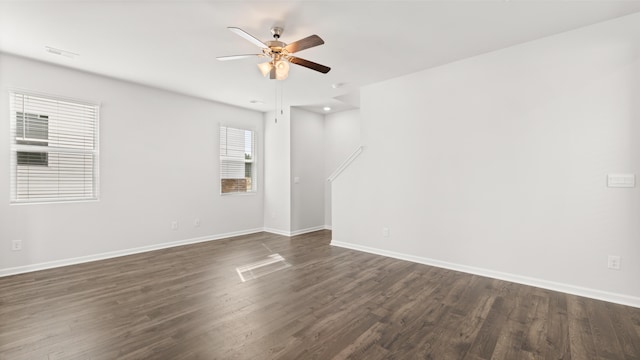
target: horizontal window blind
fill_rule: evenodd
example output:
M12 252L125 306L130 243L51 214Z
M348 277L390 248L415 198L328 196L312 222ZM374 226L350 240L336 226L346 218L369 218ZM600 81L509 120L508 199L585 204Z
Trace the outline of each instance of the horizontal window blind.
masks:
M251 192L256 190L255 143L255 132L251 130L220 126L220 165L221 193Z
M11 144L11 202L34 202L88 200L97 199L97 191L98 141L97 137L99 114L99 106L35 95L14 92L10 94Z

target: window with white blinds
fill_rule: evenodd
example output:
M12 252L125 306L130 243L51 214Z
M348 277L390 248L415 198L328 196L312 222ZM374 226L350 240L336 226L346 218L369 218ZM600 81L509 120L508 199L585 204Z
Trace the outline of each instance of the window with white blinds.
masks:
M11 144L11 203L90 200L97 199L98 187L97 171L98 167L98 136L99 106L42 96L15 92L10 94Z
M220 163L221 193L243 193L256 191L256 154L255 149L256 145L255 132L251 130L220 126Z

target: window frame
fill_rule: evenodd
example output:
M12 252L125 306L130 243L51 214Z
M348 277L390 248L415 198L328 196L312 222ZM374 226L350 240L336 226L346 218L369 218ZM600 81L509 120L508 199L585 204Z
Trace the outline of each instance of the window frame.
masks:
M258 132L255 128L232 124L218 123L218 180L219 194L222 196L239 196L254 195L258 193L258 173L257 164L259 163L258 146ZM246 131L250 131L252 134L252 148L251 159L244 159L244 164L251 163L251 169L252 175L251 180L252 186L250 191L241 191L223 192L222 179L222 168L223 156L221 152L222 148L221 139L223 128L228 128Z
M100 102L83 100L22 89L10 88L8 92L9 102L8 106L9 124L9 150L10 158L9 165L10 185L9 205L53 204L62 203L95 202L100 200L100 118L101 106ZM21 166L32 166L42 168L47 168L51 166L51 153L60 155L69 154L83 154L92 156L92 165L91 169L92 181L91 194L87 196L68 196L62 195L33 198L20 198L18 191L18 153L23 152L37 153L40 146L46 150L47 165L40 165L34 164ZM66 103L81 107L93 108L93 116L90 121L93 128L93 149L83 149L67 146L53 146L50 133L52 117L55 112L47 113L26 110L24 106L20 110L19 105L20 101L15 100L21 97L22 101L29 97L38 98L45 101ZM47 117L47 137L47 146L31 144L20 144L16 133L18 126L18 112L22 113L24 118L25 114L31 114Z

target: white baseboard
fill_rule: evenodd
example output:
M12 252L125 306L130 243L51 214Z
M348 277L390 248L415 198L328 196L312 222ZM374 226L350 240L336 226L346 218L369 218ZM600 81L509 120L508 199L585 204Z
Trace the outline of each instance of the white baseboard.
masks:
M332 225L324 225L324 229L327 230L332 230Z
M103 253L78 257L52 261L9 268L0 269L0 277L42 270L77 264L129 255L157 250L167 248L180 246L215 240L219 240L231 237L262 232L263 228L252 229L200 237L152 245Z
M290 236L295 236L304 234L317 231L324 230L326 226L322 225L320 226L318 226L304 229L293 231L292 231Z
M291 237L317 231L327 229L326 225L322 225L320 226L312 227L293 231L289 231L270 228L264 228L264 231L267 232L279 235Z
M284 236L291 236L291 232L290 231L282 230L271 228L266 228L266 226L263 230L266 232Z
M332 240L331 245L393 258L462 272L532 286L589 298L640 308L640 298L632 296L593 289L518 275L481 268L452 263L411 255L370 247L355 244Z

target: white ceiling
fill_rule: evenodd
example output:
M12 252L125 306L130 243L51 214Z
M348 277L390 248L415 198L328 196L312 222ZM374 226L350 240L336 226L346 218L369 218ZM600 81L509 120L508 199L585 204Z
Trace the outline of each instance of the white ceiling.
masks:
M337 111L353 107L349 102L362 86L517 44L640 11L640 1L312 1L52 1L21 1L0 1L0 51L118 78L262 111L274 109L276 88L282 87L285 103L319 112L325 104ZM223 62L215 60L217 56L260 52L257 47L227 30L228 25L239 27L265 41L271 39L270 28L276 24L286 29L281 39L288 43L315 33L325 39L325 45L299 52L297 56L333 67L326 76L292 64L289 78L282 82L263 78L255 65L263 60L257 58ZM79 54L73 59L47 53L45 45ZM345 83L343 87L332 89L333 83ZM250 104L250 100L261 100L264 104Z

